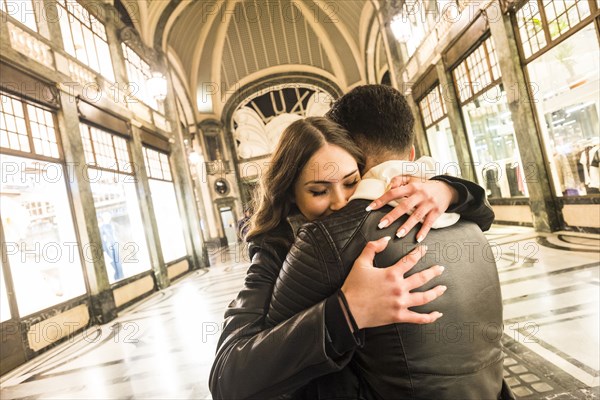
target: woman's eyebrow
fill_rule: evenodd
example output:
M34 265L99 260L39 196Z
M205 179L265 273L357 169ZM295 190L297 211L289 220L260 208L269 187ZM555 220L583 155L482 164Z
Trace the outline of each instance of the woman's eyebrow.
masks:
M309 184L330 184L333 182L327 181L318 180L314 181L310 181L305 183L305 186ZM349 177L358 172L358 169L355 169L355 170L349 173L342 178L343 179L345 179Z

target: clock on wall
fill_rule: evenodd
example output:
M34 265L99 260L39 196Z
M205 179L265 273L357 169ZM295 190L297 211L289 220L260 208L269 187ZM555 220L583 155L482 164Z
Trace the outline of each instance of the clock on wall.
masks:
M214 185L214 189L218 194L223 195L227 194L229 191L229 184L226 179L220 178L215 181Z

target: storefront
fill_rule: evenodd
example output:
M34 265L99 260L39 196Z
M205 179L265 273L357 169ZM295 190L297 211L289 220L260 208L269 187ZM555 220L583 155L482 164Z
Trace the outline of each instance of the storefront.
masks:
M567 226L598 227L597 215L600 181L598 170L600 142L600 81L600 54L598 21L599 13L597 2L589 1L548 2L530 1L518 8L512 17L522 62L534 101L535 114L542 143L549 168L557 202L562 205L562 213Z
M4 237L3 241L2 258L6 274L16 301L13 307L2 307L0 314L2 321L12 318L24 317L85 295L87 291L82 268L82 249L79 245L72 212L72 204L67 185L69 166L65 163L57 130L55 110L2 91L0 110L0 144L3 153L0 161L2 174L0 185L0 207Z
M535 99L536 112L543 141L551 167L556 196L584 196L599 193L598 168L600 93L598 35L596 27L592 19L588 1L568 3L566 9L562 2L544 4L543 10L535 3L526 4L516 12L516 20L523 58Z
M452 71L473 160L474 167L479 184L485 188L489 198L527 197L527 191L522 164L512 123L512 119L501 78L492 38L488 37L480 44Z
M451 129L447 113L445 102L441 91L441 87L438 83L418 102L431 155L440 165L440 170L444 173L457 176L461 176L461 170Z

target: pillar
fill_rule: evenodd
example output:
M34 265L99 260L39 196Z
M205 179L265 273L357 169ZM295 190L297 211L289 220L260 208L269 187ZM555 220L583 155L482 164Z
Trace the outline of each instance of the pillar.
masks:
M560 216L553 195L549 172L544 158L542 145L538 136L532 104L534 100L527 89L528 87L520 60L515 35L509 15L496 12L494 18L489 18L490 31L494 42L503 81L512 118L516 138L519 148L523 169L527 172L526 183L528 188L534 228L541 232L550 232L561 228ZM501 9L500 4L495 0L492 4L497 11ZM528 172L535 171L533 175Z

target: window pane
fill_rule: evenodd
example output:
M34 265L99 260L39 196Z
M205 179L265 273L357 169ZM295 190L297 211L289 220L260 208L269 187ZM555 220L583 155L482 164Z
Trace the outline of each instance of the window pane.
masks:
M38 161L25 158L3 155L1 161L3 174L0 184L0 207L7 248L7 252L15 289L17 302L21 316L27 315L84 294L86 290L84 282L81 260L62 166L58 164Z
M156 99L153 98L148 91L146 83L148 79L152 76L150 66L133 50L123 42L122 46L125 59L128 78L128 80L134 89L134 93L135 97L142 101L147 105L160 112Z
M544 35L538 3L530 1L524 4L517 12L516 16L519 29L521 43L523 44L525 58L528 57L535 53L540 49L546 46L546 40Z
M568 31L588 16L590 15L588 0L556 0L544 2L544 6L548 20L550 35L553 40L557 38Z
M26 128L25 120L23 116L23 104L19 101L13 98L4 95L0 95L1 99L0 104L0 116L2 119L2 123L0 129L5 134L1 136L6 139L1 142L2 147L4 147L25 152L30 152L29 140Z
M35 147L35 152L38 154L50 157L58 157L58 148L56 136L54 128L54 123L52 115L49 111L28 104L27 106L31 129Z
M36 2L35 4L37 8L34 10L34 2L31 0L2 0L2 10L32 30L37 31L36 14L41 12L40 7L39 8L41 2Z
M114 81L114 73L106 39L105 27L101 23L86 11L80 4L75 1L68 1L66 8L64 3L59 3L58 11L65 50L70 54L102 75L110 81Z
M131 173L132 171L126 140L118 136L94 127L80 123L80 131L83 143L84 150L86 157L86 163L91 166L95 166L122 172Z
M71 23L72 28L73 38L75 49L75 55L77 59L85 64L88 64L88 59L85 40L83 36L82 25L78 20L74 20L72 24Z
M552 174L558 196L579 195L599 193L598 155L599 135L600 92L599 87L600 58L599 43L592 23L573 36L532 62L527 66L536 101L535 105L540 123L546 152L550 161Z
M443 174L447 174L455 176L461 176L456 150L448 118L444 118L426 130L427 139L431 152L432 156L439 165Z
M112 62L108 44L100 39L101 38L96 37L96 48L98 52L98 56L100 61L100 71L104 77L111 81L115 82L114 76Z
M84 27L82 31L85 43L85 45L88 57L89 66L96 71L101 72L100 66L98 60L98 53L96 49L94 36L91 30Z
M102 240L102 246L109 280L111 283L130 276L149 270L151 267L135 184L135 178L132 176L89 168L88 172Z
M186 256L187 252L184 240L183 227L178 207L173 183L169 182L150 179L149 182L154 207L154 211L159 233L159 237L165 263L169 262L180 258Z
M75 55L75 48L71 32L71 26L69 22L69 17L66 13L65 9L61 7L57 7L59 19L64 48L66 52L72 55Z
M495 198L521 196L528 196L523 169L514 132L511 115L506 98L506 94L498 84L463 106L463 113L474 160L479 183L486 188L489 197Z
M1 258L0 259L0 292L1 290L0 299L0 322L3 322L11 318L10 305L9 307L8 296L7 291L4 279L4 275L2 270L3 266Z

